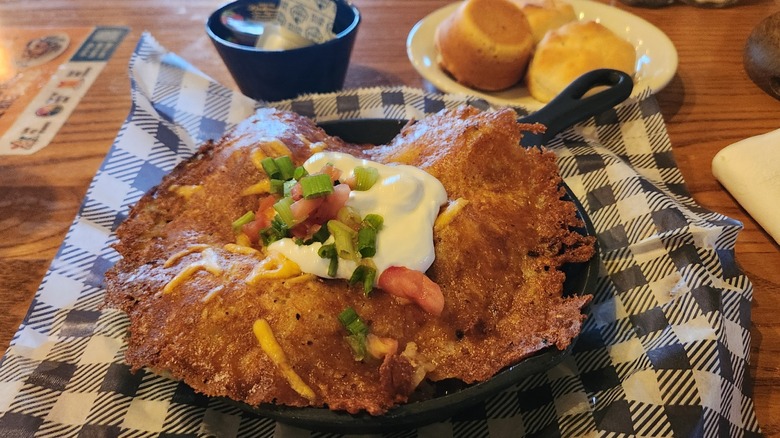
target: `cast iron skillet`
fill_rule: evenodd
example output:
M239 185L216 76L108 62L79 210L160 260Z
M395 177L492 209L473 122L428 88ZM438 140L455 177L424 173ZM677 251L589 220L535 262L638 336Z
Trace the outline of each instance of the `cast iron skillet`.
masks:
M373 416L363 413L356 415L319 408L299 408L267 404L255 407L229 401L243 409L281 422L316 431L351 434L378 433L420 426L445 419L492 396L518 382L521 378L548 370L563 360L570 351L550 347L534 355L502 370L489 380L478 384L467 385L455 379L439 382L421 384L422 391L434 397L397 406L381 416ZM633 85L631 78L624 73L613 70L598 70L580 77L544 108L518 120L525 123L539 122L547 126L546 133L537 135L525 134L521 143L525 147L541 146L561 131L582 120L601 113L626 99L630 95ZM328 122L319 124L331 135L338 136L349 142L361 144L387 144L405 124L406 120L372 119L354 119ZM598 273L599 258L594 256L589 262L565 265L563 269L567 277L563 292L568 295L581 295L594 289ZM585 235L596 235L593 227L582 206L566 186L567 197L574 202L585 225L579 232ZM608 87L594 95L583 97L590 89L602 86Z

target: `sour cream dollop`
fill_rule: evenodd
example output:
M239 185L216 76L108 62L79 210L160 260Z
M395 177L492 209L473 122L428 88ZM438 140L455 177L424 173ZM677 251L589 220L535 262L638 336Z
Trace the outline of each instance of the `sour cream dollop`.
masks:
M381 215L384 220L383 228L377 233L376 254L372 259L377 269L376 282L384 270L392 266L401 266L424 273L434 262L433 225L441 207L447 200L447 194L442 184L434 177L421 169L407 165L386 165L339 152L318 152L304 162L304 168L310 173L315 173L328 163L341 170L344 177L351 175L356 166L377 168L379 179L369 190L363 191L352 190L346 205L352 207L363 217L371 213ZM336 277L329 277L328 272L329 260L319 257L318 251L322 244L298 245L292 238L284 238L273 243L268 247L269 251L276 251L298 264L302 271L326 278L340 278L349 279L357 266L356 262L340 258ZM326 243L333 242L332 236Z

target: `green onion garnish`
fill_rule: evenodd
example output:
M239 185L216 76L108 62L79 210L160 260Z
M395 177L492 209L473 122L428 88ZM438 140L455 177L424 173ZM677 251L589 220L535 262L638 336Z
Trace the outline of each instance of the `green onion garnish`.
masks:
M360 228L361 222L360 214L353 208L349 206L344 206L337 211L336 219L353 229L356 230Z
M308 175L308 173L304 167L302 166L298 166L294 171L293 175L293 179L298 180L299 180L304 176Z
M361 334L367 334L369 330L367 326L352 307L346 307L338 316L338 318L343 327L348 331L350 335Z
M329 259L329 262L327 274L331 277L336 277L338 272L338 263L339 265L338 257L333 257Z
M260 237L262 238L264 246L267 246L274 242L282 239L288 237L289 227L281 219L278 215L275 215L271 222L270 226L260 231Z
M369 331L368 327L350 306L341 312L338 316L339 321L349 334L345 338L353 353L355 360L363 360L366 356L366 337Z
M363 227L368 226L372 228L376 231L380 231L383 226L383 216L376 214L367 214L363 219L362 223Z
M283 196L287 197L292 195L291 194L292 188L297 184L297 180L291 179L289 180L284 182L283 185Z
M376 253L376 241L377 233L375 229L370 226L366 226L361 228L358 232L357 237L357 249L363 258L373 257Z
M291 208L293 202L292 198L288 197L284 197L278 201L273 205L274 210L276 211L279 217L289 229L294 226L295 222Z
M284 191L285 181L276 178L272 178L269 183L270 183L269 193L277 195L284 196Z
M332 258L337 257L337 254L336 249L334 244L325 244L327 245L322 245L318 250L318 255L322 258Z
M374 283L376 276L376 267L370 259L364 259L364 263L357 266L349 280L349 284L353 285L358 283L362 283L365 296L370 294L373 289Z
M330 220L327 224L328 231L334 238L334 243L337 251L338 257L350 260L357 260L357 253L355 249L354 240L356 236L356 231L338 220Z
M242 226L254 220L255 220L255 212L249 211L234 221L232 223L232 228L234 233L238 233L241 229Z
M338 268L338 258L336 249L335 244L327 244L320 247L318 251L318 255L322 258L329 259L328 274L331 277L336 277Z
M266 157L261 160L261 164L264 170L271 179L281 179L281 173L273 157Z
M293 178L295 167L292 160L289 156L282 156L274 159L274 162L279 170L281 179L285 180L289 180Z
M379 177L378 169L371 167L358 166L353 169L356 183L355 190L361 191L365 191L370 189L377 181Z
M312 239L316 242L324 242L330 237L330 233L327 227L328 226L321 226L319 230L312 235Z
M303 197L307 199L328 195L333 192L333 185L329 175L325 174L317 174L315 175L310 175L302 177L300 181Z
M347 335L345 338L353 353L354 359L357 361L361 361L365 358L367 353L366 342L366 334Z

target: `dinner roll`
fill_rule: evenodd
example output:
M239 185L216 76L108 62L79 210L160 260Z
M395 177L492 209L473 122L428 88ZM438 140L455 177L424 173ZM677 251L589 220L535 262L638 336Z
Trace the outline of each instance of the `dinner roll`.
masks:
M537 101L546 102L551 100L576 78L589 71L604 68L616 69L633 76L635 70L636 54L634 46L599 23L592 21L575 21L548 32L537 47L526 77L526 82L530 93Z
M534 44L538 44L543 38L548 31L556 29L565 24L577 20L573 5L560 0L511 0L520 7L527 19L531 28L534 38Z
M508 0L467 0L438 25L435 36L435 43L439 53L439 64L442 69L450 73L456 81L466 86L483 90L493 91L507 88L519 82L523 77L533 50L534 44L531 29L525 16L515 4Z

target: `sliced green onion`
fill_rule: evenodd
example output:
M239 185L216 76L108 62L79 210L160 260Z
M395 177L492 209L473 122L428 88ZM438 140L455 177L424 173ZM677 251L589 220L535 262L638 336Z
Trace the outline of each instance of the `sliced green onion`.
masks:
M365 191L370 189L378 180L379 176L378 170L373 167L356 166L353 171L356 183L355 190L361 191Z
M358 334L356 335L350 335L345 337L345 338L353 353L354 359L357 361L361 361L365 358L367 353L366 340L366 334Z
M338 272L338 263L339 265L338 257L333 257L329 259L329 262L327 274L331 277L336 277Z
M356 236L356 231L338 220L330 220L327 224L328 230L334 238L334 243L337 251L338 257L350 260L357 260L357 253L355 249L354 240Z
M338 318L343 327L348 331L350 335L361 334L367 334L369 330L367 325L363 321L357 313L352 307L348 307L338 314Z
M376 231L380 231L383 226L383 216L376 214L367 214L363 219L362 223L364 227L368 226L372 228Z
M333 185L329 175L325 174L317 174L315 175L310 175L302 177L300 181L303 197L307 199L328 195L333 192Z
M345 338L353 353L355 360L363 360L366 356L366 337L369 331L368 327L359 316L352 307L347 307L338 315L338 319L349 334Z
M349 206L344 206L337 211L336 219L353 229L356 230L360 228L361 222L360 214L353 208Z
M362 283L363 289L366 296L372 292L376 275L376 267L370 259L364 259L363 263L356 267L349 280L349 284L353 285L358 283Z
M242 226L254 220L255 220L255 212L249 211L234 221L232 223L232 228L235 234L242 230L241 229Z
M293 179L298 180L299 180L304 176L308 175L308 173L306 169L302 166L298 166L294 171L293 175Z
M279 170L281 179L286 180L292 179L294 174L295 166L292 160L289 156L282 156L274 159L275 164Z
M325 244L327 245L322 245L318 250L318 255L322 258L333 258L337 257L337 254L336 249L334 244Z
M335 244L327 244L320 247L318 251L318 255L322 258L329 259L328 276L332 277L336 277L338 269L338 258L336 249Z
M363 258L373 257L376 253L376 240L377 234L376 230L369 226L359 229L357 236L357 249Z
M291 208L293 202L292 198L288 197L284 197L278 201L273 205L274 210L276 211L280 219L284 222L286 226L290 228L294 226L295 222Z
M284 223L281 219L277 214L272 220L270 226L260 231L260 235L263 241L264 245L268 246L272 243L288 236L289 227Z
M297 180L291 179L289 180L284 182L283 185L283 196L288 197L286 196L291 196L291 192L293 187L297 184Z
M276 178L272 178L271 180L270 178L270 185L269 192L272 194L281 195L279 196L284 196L284 191L285 181Z
M273 157L266 157L261 160L261 164L264 170L271 179L281 179L281 173Z

